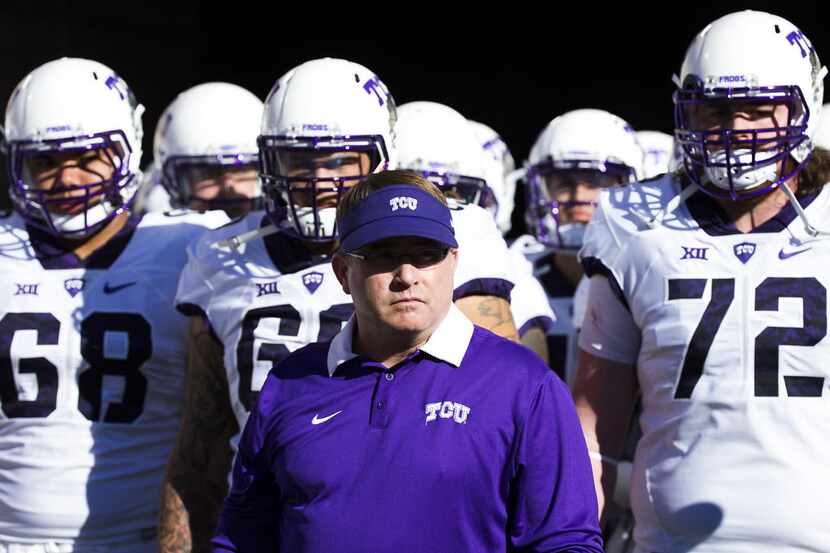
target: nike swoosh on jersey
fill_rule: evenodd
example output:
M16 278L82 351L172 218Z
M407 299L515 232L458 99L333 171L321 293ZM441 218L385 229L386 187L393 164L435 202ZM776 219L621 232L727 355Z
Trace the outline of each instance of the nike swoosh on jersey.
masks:
M322 418L318 418L318 416L316 413L311 422L312 424L313 425L318 425L326 422L344 411L341 410L334 413L328 416Z
M784 260L799 254L807 251L811 249L810 247L803 249L790 252L785 252L784 247L780 250L778 255L779 259Z
M110 287L109 283L105 283L103 290L105 294L112 294L131 286L137 284L137 282L129 282L124 284Z

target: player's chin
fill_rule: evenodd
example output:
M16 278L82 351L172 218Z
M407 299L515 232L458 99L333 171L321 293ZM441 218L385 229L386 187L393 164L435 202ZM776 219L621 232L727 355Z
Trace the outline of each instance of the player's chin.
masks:
M569 223L587 224L591 219L593 215L593 209L588 209L576 208L566 213L566 222Z
M80 214L87 210L88 206L84 202L69 201L61 202L50 205L49 210L51 212L58 215L67 215L72 216Z

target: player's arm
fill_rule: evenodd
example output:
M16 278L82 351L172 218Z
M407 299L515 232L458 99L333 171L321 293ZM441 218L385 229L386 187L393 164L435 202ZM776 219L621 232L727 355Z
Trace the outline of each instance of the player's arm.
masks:
M190 318L184 414L176 445L169 460L163 490L159 531L160 549L162 553L210 551L210 540L215 530L223 499L227 492L227 478L231 468L232 456L229 440L239 429L230 404L227 379L223 362L223 348L211 332L207 320L199 315Z
M629 426L639 392L638 382L634 362L639 349L640 333L630 313L613 292L606 276L592 276L585 320L580 334L578 364L573 390L574 402L591 459L600 515L602 514L606 497L613 497L616 474L616 462L622 455Z
M634 366L594 356L580 348L573 394L577 413L590 455L597 495L599 512L603 512L606 497L612 498L616 482L616 464L623 451L630 421L635 406L637 395L637 382Z
M455 304L474 324L487 329L494 333L517 342L519 341L518 333L511 313L509 301L502 297L491 295L469 295L456 300Z
M547 342L547 338L544 329L539 327L531 327L522 334L520 340L521 343L536 353L547 363L549 363L549 350Z
M278 397L278 381L271 372L263 385L256 405L252 411L241 436L233 471L232 486L224 501L216 532L212 541L214 553L250 553L264 551L271 553L280 553L279 514L281 499L280 488L273 475L269 460L274 458L273 450L278 447L269 431L275 425L272 414L280 401Z

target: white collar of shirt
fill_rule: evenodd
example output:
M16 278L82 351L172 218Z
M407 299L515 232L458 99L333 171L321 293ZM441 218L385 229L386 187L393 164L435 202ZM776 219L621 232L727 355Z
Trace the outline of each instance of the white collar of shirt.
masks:
M460 366L473 334L474 327L470 320L452 303L447 314L427 341L419 350L448 363L456 367ZM330 345L327 356L327 366L329 377L333 376L338 366L359 355L352 351L353 335L355 324L355 316L353 315L343 328L333 339Z

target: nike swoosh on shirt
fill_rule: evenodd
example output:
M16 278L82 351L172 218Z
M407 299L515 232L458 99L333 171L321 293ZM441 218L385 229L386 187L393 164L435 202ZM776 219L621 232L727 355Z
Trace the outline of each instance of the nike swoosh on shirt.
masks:
M318 418L318 416L316 413L311 422L312 424L313 425L318 425L326 422L344 411L341 410L334 413L328 416L322 418Z
M109 283L105 283L103 290L105 294L112 294L131 286L137 284L137 282L129 282L124 284L110 287Z
M811 249L810 247L803 249L790 252L785 252L783 247L780 251L778 255L779 259L784 260L799 254L807 251Z

